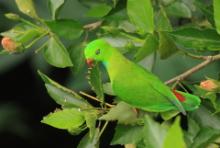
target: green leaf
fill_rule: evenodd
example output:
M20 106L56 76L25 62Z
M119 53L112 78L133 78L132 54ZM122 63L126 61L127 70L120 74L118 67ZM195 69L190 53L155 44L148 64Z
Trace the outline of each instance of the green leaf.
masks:
M190 113L190 117L196 121L201 127L208 127L213 128L217 130L220 130L220 117L216 115L215 115L207 108L203 106L199 106L201 107L195 111Z
M48 42L46 47L44 48L43 53L44 57L47 61L50 64L56 67L65 68L65 67L69 67L73 66L73 65L68 52L65 47L61 42L61 41L54 36L51 36L47 42Z
M103 86L104 93L109 95L116 96L112 88L112 86L110 82L106 83L104 83Z
M175 110L170 110L172 111L161 112L160 114L162 118L162 119L166 121L167 120L169 120L178 114L179 114L179 111Z
M197 148L206 147L211 143L215 141L215 139L219 137L220 135L220 130L217 130L210 127L209 128L203 127L196 136L193 140L193 142L191 146L191 148Z
M176 0L162 0L162 1L164 5L168 5L174 2Z
M217 100L216 92L210 92L203 89L199 86L195 85L195 89L194 94L196 94L196 95L201 97L201 98L209 100L212 104L215 110L216 109L217 110L218 103L217 105L216 98Z
M79 128L85 121L83 114L84 113L78 110L79 109L72 108L70 109L65 109L57 111L53 112L55 113L50 113L49 115L45 116L41 122L49 125L59 129L66 129Z
M190 147L194 141L194 139L197 135L200 130L200 128L198 124L197 125L196 121L189 117L187 118L188 122L188 129L186 133L185 131L185 137L184 135L186 143L188 147Z
M169 33L170 37L172 37L175 42L180 46L184 47L184 48L200 50L205 50L216 51L220 50L220 35L218 35L216 31L212 29L203 29L203 30L195 28L192 28L188 27L190 28L185 28L174 31Z
M162 146L164 138L166 132L165 128L162 128L160 124L151 119L147 114L144 119L144 128L142 132L143 132L143 137L144 145L148 147L149 148L162 148Z
M45 84L46 87L49 95L53 98L56 102L57 103L63 106L64 107L74 107L85 108L89 107L87 102L81 99L83 98L79 97L78 97L71 94L62 90L62 89L56 87L56 86L49 84Z
M74 20L66 19L62 19L64 20L48 21L45 23L48 25L52 32L56 33L59 37L62 37L66 39L73 40L80 37L82 35L83 31L82 25L78 22Z
M49 0L49 7L52 15L52 19L55 20L60 9L63 5L65 1L66 0Z
M187 5L182 2L178 1L175 2L171 4L167 7L166 6L166 11L168 15L177 16L175 17L180 17L191 18L192 16L191 10L190 9Z
M82 44L77 44L79 45L75 45L71 46L69 50L71 59L74 65L72 69L73 69L74 74L80 74L81 71L85 65L86 62L84 54L84 45Z
M95 6L90 9L86 14L87 16L91 17L95 17L100 18L105 16L111 11L112 7L106 4L99 4Z
M165 12L163 7L161 7L160 12L159 10L159 14L158 12L156 19L157 17L156 22L156 30L159 31L172 31L172 26L168 17L167 16L166 12Z
M219 34L220 34L220 1L218 0L213 0L214 13L214 17L216 29Z
M216 138L218 138L220 135L220 127L219 123L220 121L220 117L216 115L215 115L209 111L207 107L202 106L197 110L195 111L190 113L189 124L189 128L186 137L190 143L189 142L190 147L194 148L207 147L207 145L214 142Z
M117 123L126 124L131 124L137 122L137 114L136 110L126 103L124 102L119 102L115 107L111 108L109 112L108 113L104 115L99 118L100 120L104 120L111 121L116 120L119 122ZM127 114L122 114L122 113L126 113Z
M86 124L90 131L89 132L90 138L94 137L96 133L96 121L98 117L97 116L97 111L84 111L85 121L86 119Z
M120 29L124 30L126 32L131 33L135 33L136 32L136 28L133 24L126 20L122 20L124 21L121 21L118 27Z
M120 145L129 144L135 144L140 142L143 136L142 137L143 130L143 126L138 126L124 125L118 124L115 129L114 137L113 138L111 142L111 145L122 144Z
M207 5L207 3L202 2L204 1L197 0L195 2L194 0L195 7L199 10L201 11L202 15L204 15L209 22L214 26L215 22L214 24L213 10L213 6L211 5Z
M93 90L94 90L97 96L97 98L103 101L104 97L104 93L102 83L101 77L101 73L97 64L90 70L89 71L89 84L91 85L92 89Z
M148 34L142 47L138 49L137 53L134 56L135 61L137 61L137 62L142 60L143 59L147 56L151 54L152 53L157 50L158 46L158 42L157 38L153 35L152 34Z
M63 86L62 86L48 77L44 74L42 72L38 71L39 74L45 83L47 90L49 94L56 102L64 107L72 107L87 108L91 108L91 105L85 100L75 92L73 90L69 90L69 89Z
M180 119L178 116L175 120L175 121L172 125L167 132L165 139L164 138L163 148L169 148L173 147L178 148L184 148L186 147L185 142L183 137L183 133L181 128L180 125Z
M153 8L151 4L151 0L139 0L138 2L135 0L128 0L127 3L127 13L132 23L134 23L139 31L139 33L143 34L148 33L153 33L154 29L154 21Z
M31 17L35 18L39 18L35 10L33 0L15 0L16 3L20 11L25 14Z
M173 40L170 38L166 32L159 32L159 49L160 57L161 59L165 59L167 58L176 52L178 49Z
M32 26L28 25L24 23L21 23L17 25L11 29L7 31L1 33L2 36L6 36L9 37L15 41L19 43L20 43L25 46L26 45L32 41L33 40L40 36L40 35L44 33L43 31L36 28Z
M98 127L95 131L95 135L92 137L91 138L88 132L81 140L78 146L76 147L79 148L99 148L99 135L98 137L99 133L100 133Z

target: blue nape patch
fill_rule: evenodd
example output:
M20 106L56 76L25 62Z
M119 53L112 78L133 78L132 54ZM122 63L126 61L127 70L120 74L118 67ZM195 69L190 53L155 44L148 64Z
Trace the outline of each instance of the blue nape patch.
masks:
M105 61L105 63L103 60L102 64L107 68L108 64L109 63Z

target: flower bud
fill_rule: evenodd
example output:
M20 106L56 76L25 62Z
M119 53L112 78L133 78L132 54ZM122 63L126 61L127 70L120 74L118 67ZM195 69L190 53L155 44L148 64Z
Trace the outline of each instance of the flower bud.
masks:
M5 50L9 52L13 52L16 51L16 50L18 46L18 45L15 41L8 37L3 37L3 39L1 41L2 46Z
M11 20L18 21L20 20L20 16L16 14L12 13L7 13L6 12L5 17Z
M210 91L214 91L218 89L219 87L217 83L217 81L210 79L200 82L200 87L205 90Z

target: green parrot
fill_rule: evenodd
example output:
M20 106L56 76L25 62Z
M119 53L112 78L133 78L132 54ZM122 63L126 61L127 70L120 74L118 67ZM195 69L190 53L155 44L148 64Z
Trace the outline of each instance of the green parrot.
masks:
M176 90L172 90L167 86L156 76L152 73L143 68L137 64L129 60L116 49L103 39L98 39L89 43L86 47L84 51L85 57L89 66L92 67L94 61L101 62L107 70L111 83L112 89L117 96L123 101L131 105L132 106L146 111L153 112L179 111L185 115L187 111L195 110L199 106L200 102L200 98L191 94L182 92Z

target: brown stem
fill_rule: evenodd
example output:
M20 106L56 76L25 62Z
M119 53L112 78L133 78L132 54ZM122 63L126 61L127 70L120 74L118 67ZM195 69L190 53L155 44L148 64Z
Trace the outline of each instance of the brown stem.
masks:
M103 21L98 21L96 22L84 25L83 28L89 30L90 31L94 30L99 27L100 27Z
M84 92L80 91L79 93L82 95L87 97L98 102L103 103L102 101L95 97L88 94ZM104 103L105 105L111 108L112 107L113 107L115 106L108 103Z
M165 84L170 84L177 81L181 81L188 77L194 73L205 67L209 64L215 61L220 60L220 54L212 56L200 56L194 57L198 59L203 59L204 61L195 66L181 74L165 82Z

